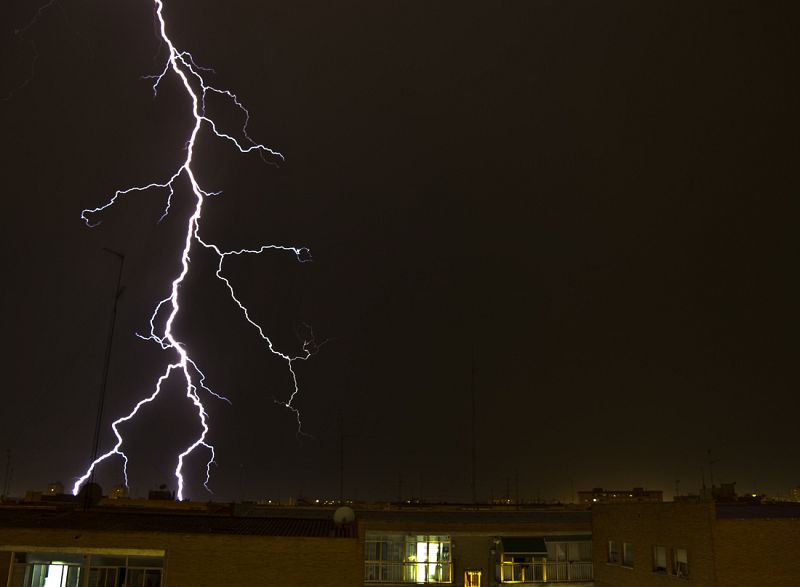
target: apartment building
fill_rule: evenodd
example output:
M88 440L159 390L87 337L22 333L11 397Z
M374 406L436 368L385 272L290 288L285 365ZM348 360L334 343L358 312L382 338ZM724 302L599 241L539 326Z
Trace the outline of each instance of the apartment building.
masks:
M711 501L693 502L602 504L594 506L592 512L595 583L597 587L632 587L696 585L706 587L751 587L755 585L769 585L773 587L795 587L800 584L800 558L796 556L800 546L800 504L777 504L717 503Z
M561 507L515 508L478 508L439 507L400 511L359 511L359 536L364 546L364 584L450 583L467 587L493 587L508 584L557 584L567 587L588 587L593 585L593 566L591 533L591 513L587 510Z
M284 586L324 586L446 584L468 587L491 587L500 585L557 583L566 587L590 587L593 573L590 511L557 507L480 509L455 506L429 506L359 510L352 521L336 523L332 509L310 508L206 507L202 504L170 503L125 508L121 501L116 506L98 506L88 509L72 503L0 507L0 575L9 587L171 587L279 585Z

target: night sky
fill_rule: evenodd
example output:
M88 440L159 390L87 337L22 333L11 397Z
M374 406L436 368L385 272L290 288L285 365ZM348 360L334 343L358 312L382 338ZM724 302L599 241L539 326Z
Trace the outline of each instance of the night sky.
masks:
M573 489L636 487L697 492L710 448L715 482L736 480L738 490L784 495L800 482L798 419L798 120L798 11L757 2L476 2L165 0L169 34L201 64L216 69L209 81L236 92L251 111L250 135L287 156L279 169L238 153L206 133L200 137L196 168L204 187L225 192L207 203L202 233L227 249L271 243L308 246L315 260L301 264L285 253L231 260L226 275L281 350L299 353L308 324L325 344L314 358L297 366L304 429L314 437L297 440L293 415L274 402L291 393L286 370L267 350L214 277L215 257L196 251L176 331L215 388L234 402L206 401L217 457L209 495L202 487L202 452L187 464L188 497L200 501L338 496L340 417L345 433L345 494L358 499L470 500L471 374L474 367L479 500L517 492L525 500L569 499ZM11 449L13 495L59 480L69 487L89 461L117 268L104 246L127 254L101 440L105 451L113 444L110 423L146 394L173 355L137 338L179 268L179 248L193 200L185 182L180 184L169 217L158 223L167 196L161 190L131 195L103 214L101 226L90 230L79 219L80 210L102 204L117 189L165 179L179 166L190 125L188 102L174 80L165 82L155 100L145 75L160 72L165 62L150 1L57 1L20 40L12 31L31 20L35 2L3 2L1 95L25 82L36 47L35 75L0 105L4 177L2 246L3 402L0 423L0 475ZM135 423L124 428L133 496L165 483L174 489L175 453L198 431L189 402L174 385ZM123 479L118 459L102 465L97 478L106 490ZM210 106L232 132L243 122L236 111L220 101Z

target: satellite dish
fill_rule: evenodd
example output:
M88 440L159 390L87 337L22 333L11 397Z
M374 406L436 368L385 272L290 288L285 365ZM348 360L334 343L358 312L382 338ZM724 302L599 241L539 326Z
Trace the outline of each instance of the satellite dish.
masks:
M355 513L351 508L346 506L341 507L337 508L333 515L333 519L336 524L340 524L351 523L355 520Z

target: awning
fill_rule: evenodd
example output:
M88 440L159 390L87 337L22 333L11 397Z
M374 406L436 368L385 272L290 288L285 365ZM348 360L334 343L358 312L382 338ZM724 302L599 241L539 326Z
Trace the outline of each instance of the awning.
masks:
M544 539L547 542L591 542L592 538L590 534L584 534L580 535L563 535L545 536Z
M533 554L546 554L547 550L544 537L502 537L503 551L506 553Z

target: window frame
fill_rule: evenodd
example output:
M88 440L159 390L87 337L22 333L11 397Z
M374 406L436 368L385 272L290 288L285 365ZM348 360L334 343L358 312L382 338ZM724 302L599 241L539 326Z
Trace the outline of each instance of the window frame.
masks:
M542 555L542 553L531 553L503 552L499 562L499 569L500 573L499 580L499 584L514 584L519 583L542 582L546 580L547 566L547 557Z
M660 574L668 574L669 568L669 563L668 550L666 546L658 545L653 545L653 572ZM663 566L660 566L658 560L658 555L659 551L663 551Z
M121 575L126 576L129 570L142 571L143 584L148 576L158 575L158 587L164 586L166 559L166 552L162 550L138 549L84 548L71 547L57 548L13 545L2 550L11 554L8 578L9 587L28 587L33 579L34 567L39 566L63 566L77 571L76 582L69 584L78 587L91 584L92 571L102 571L104 577L103 584L109 583L105 576L112 569L116 578L113 582L118 583ZM91 564L99 558L116 557L119 564ZM150 564L136 564L137 562Z
M622 560L621 565L629 568L633 568L635 561L635 548L633 543L627 542L622 542Z
M448 534L426 534L381 532L368 532L365 538L364 555L364 582L369 584L382 583L407 584L449 584L453 582L453 550L452 537ZM417 560L422 551L424 560ZM371 554L378 555L370 559ZM421 552L420 545L425 545Z
M621 563L621 553L620 542L616 540L609 540L607 550L607 564L620 565Z
M682 578L688 578L690 573L688 558L688 549L684 548L674 548L673 551L672 563L673 575ZM678 553L682 552L684 556L684 561L679 560Z
M477 569L472 568L464 570L464 587L482 587L482 569Z

